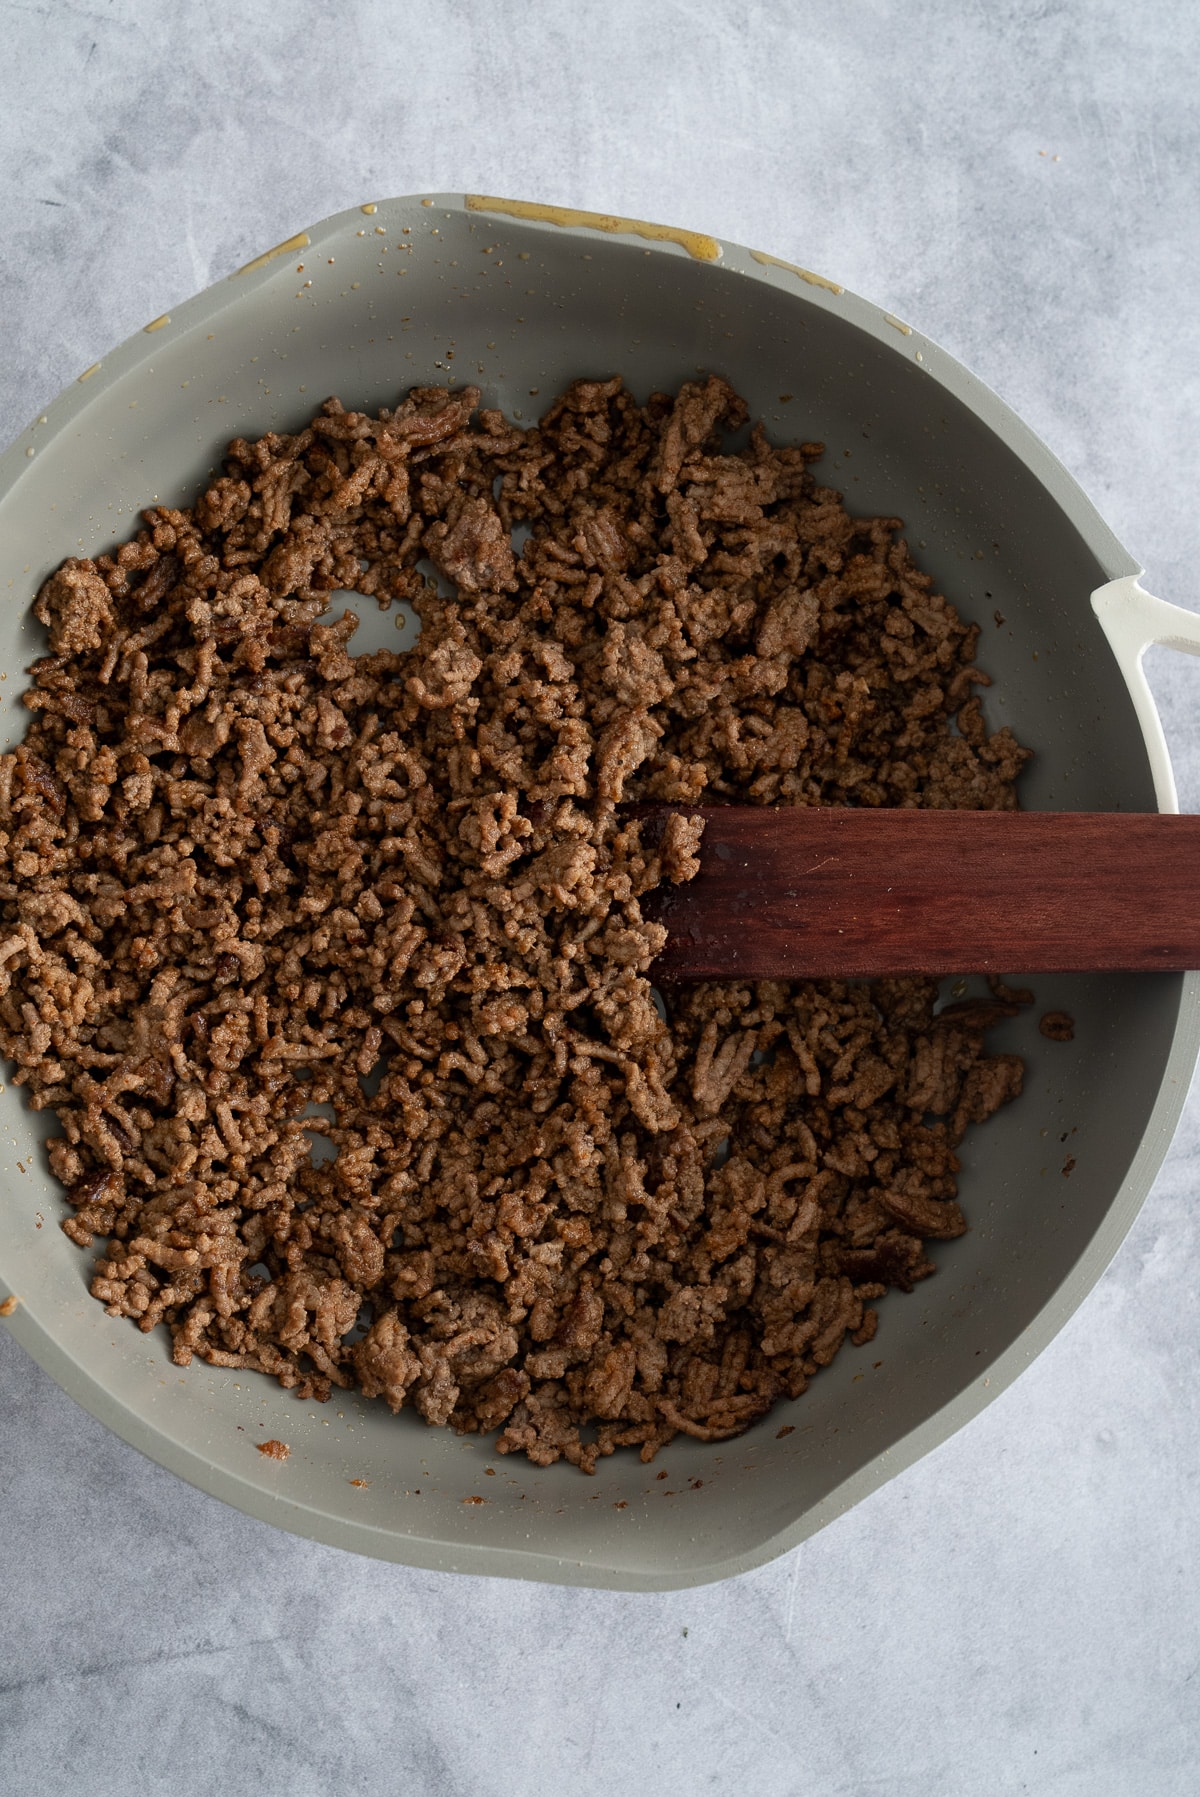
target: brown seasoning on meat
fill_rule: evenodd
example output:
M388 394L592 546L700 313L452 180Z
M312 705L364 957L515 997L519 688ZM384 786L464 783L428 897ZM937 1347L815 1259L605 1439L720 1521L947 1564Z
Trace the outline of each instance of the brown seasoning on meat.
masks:
M876 1300L931 1273L923 1243L961 1233L955 1149L965 1131L1021 1089L1020 1061L985 1053L984 1031L1023 994L935 1009L934 981L715 983L669 993L664 1023L646 976L664 936L639 903L660 880L692 877L700 828L683 814L652 848L618 808L624 800L1010 809L1026 750L982 719L976 636L913 564L894 519L854 519L809 470L819 446L721 448L721 432L745 423L745 404L715 376L638 405L617 379L576 382L530 430L478 406L478 391L423 388L374 418L329 401L302 431L231 444L224 473L189 511L152 507L135 539L108 555L64 562L36 600L51 650L35 667L26 740L0 761L0 1041L33 1105L58 1114L50 1160L72 1203L71 1239L106 1238L91 1289L112 1313L171 1330L175 1362L262 1370L305 1397L353 1386L461 1431L500 1431L497 1449L583 1467L626 1444L648 1459L677 1433L716 1442L738 1434L876 1325ZM351 656L354 619L325 619L328 593L413 602L424 628L411 650ZM308 1104L331 1105L334 1160L311 1162ZM441 598L417 566L426 555L456 591Z

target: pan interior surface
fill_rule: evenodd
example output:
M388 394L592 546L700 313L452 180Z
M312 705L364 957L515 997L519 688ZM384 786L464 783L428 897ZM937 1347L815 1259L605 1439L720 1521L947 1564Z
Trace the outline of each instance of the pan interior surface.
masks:
M1064 474L998 403L937 350L861 301L729 248L718 261L667 243L410 199L344 213L147 329L57 400L4 457L0 507L4 747L22 735L24 671L44 646L28 608L39 584L66 554L95 554L134 532L143 505L188 503L211 480L229 438L298 427L328 395L373 411L415 384L479 385L485 401L529 422L573 378L621 373L639 398L710 370L727 376L777 441L824 441L818 479L843 491L851 511L900 517L918 561L981 635L977 660L996 683L983 697L990 728L1006 722L1037 753L1019 788L1026 808L1154 810L1149 763L1131 702L1088 603L1093 588L1132 567L1079 494L1064 508ZM455 1436L352 1394L302 1404L262 1376L171 1364L164 1330L145 1336L87 1296L91 1260L56 1228L67 1207L40 1146L53 1120L31 1113L9 1081L0 1097L0 1277L21 1299L15 1332L73 1395L152 1457L251 1513L344 1547L410 1563L633 1588L694 1584L751 1566L790 1546L948 1434L1005 1385L1083 1298L1127 1229L1168 1141L1194 1055L1193 1005L1179 976L1038 976L1035 1004L994 1036L1027 1060L1025 1094L965 1140L961 1194L971 1233L931 1248L938 1276L883 1303L875 1342L843 1351L796 1403L781 1405L743 1438L714 1447L678 1438L650 1469L628 1453L601 1461L595 1477L498 1458L486 1438ZM1047 1009L1074 1016L1074 1042L1048 1042L1036 1027ZM285 1463L256 1454L253 1443L275 1437L291 1447ZM359 647L370 646L374 601L362 600Z

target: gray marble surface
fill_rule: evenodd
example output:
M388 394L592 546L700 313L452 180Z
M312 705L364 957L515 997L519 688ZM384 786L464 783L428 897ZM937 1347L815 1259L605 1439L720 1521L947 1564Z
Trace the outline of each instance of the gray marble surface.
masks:
M236 1514L144 1461L71 1404L0 1330L0 1791L14 1793L370 1793L753 1792L758 1797L891 1794L1185 1797L1200 1787L1200 1244L1196 1230L1200 1099L1193 1094L1169 1160L1133 1232L1087 1304L1017 1384L958 1437L783 1561L697 1593L631 1597L409 1572L304 1543ZM473 188L692 224L823 270L923 328L970 364L1048 440L1146 567L1151 590L1194 607L1200 530L1197 10L1185 0L1001 0L987 7L942 0L651 0L369 0L163 4L147 0L0 0L1 436L7 441L67 380L140 325L268 245L332 211L378 194ZM1151 665L1187 809L1200 809L1198 665L1156 651Z

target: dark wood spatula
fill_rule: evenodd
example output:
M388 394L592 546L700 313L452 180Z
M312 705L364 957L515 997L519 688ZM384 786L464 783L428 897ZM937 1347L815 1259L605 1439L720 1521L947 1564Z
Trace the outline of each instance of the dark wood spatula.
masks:
M637 806L645 819L679 809L705 818L700 873L689 883L657 889L650 910L670 931L653 976L668 980L841 977L982 972L1174 970L1200 967L1200 817L1192 815L726 807Z

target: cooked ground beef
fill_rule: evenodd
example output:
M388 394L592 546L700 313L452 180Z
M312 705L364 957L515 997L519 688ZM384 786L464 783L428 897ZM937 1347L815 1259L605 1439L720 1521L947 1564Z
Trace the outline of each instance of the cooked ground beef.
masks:
M984 1052L985 1029L1025 994L936 1008L934 982L711 984L667 993L663 1020L648 975L664 934L638 903L661 880L692 876L698 832L684 811L651 849L623 800L1010 808L1026 750L984 725L975 635L914 565L894 518L857 519L809 472L820 446L721 448L747 408L717 377L638 405L618 379L577 382L528 430L478 405L478 391L422 388L373 418L328 401L303 431L231 444L224 473L189 511L153 507L136 537L109 555L65 561L36 599L51 651L34 666L26 740L0 761L0 1041L33 1105L58 1113L49 1158L73 1206L64 1228L80 1246L105 1236L91 1291L115 1314L170 1328L175 1360L263 1370L305 1397L352 1385L442 1426L499 1433L498 1450L583 1466L627 1443L648 1459L678 1431L711 1442L737 1434L876 1325L875 1300L932 1272L923 1243L961 1233L955 1149L965 1130L1020 1090L1020 1061ZM351 656L355 620L321 621L334 589L414 603L424 628L409 650ZM334 1159L311 1160L312 1103L332 1107ZM439 597L423 557L456 589Z

